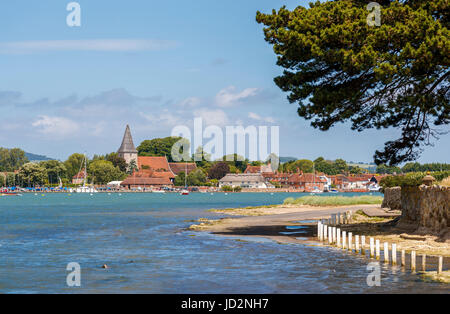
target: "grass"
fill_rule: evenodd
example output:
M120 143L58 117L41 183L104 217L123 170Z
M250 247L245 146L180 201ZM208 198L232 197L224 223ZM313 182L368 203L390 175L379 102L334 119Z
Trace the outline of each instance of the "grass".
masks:
M291 197L284 200L284 205L300 205L323 206L341 206L352 205L375 204L381 204L383 200L383 196L373 196L366 195L362 196L355 196L351 197L339 196L306 196L295 199Z

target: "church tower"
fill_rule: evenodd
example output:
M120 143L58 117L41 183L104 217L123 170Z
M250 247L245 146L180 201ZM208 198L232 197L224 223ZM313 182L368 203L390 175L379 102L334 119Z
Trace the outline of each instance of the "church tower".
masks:
M127 125L126 128L122 142L122 143L118 151L118 156L124 158L128 165L133 160L135 160L136 164L137 167L138 165L138 153L134 145L129 125Z

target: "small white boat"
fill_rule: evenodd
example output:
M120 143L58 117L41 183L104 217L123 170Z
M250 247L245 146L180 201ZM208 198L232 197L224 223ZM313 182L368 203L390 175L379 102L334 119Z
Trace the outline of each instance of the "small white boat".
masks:
M180 193L180 195L189 195L189 191L187 190L182 190Z
M156 193L163 194L166 192L163 190L152 190L152 193Z

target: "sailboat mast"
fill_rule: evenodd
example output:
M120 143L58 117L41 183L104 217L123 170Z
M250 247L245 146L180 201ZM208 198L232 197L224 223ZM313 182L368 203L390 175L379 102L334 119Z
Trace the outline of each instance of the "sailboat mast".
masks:
M84 160L85 164L84 173L84 182L83 186L86 186L87 176L87 161L86 154L84 154Z
M187 163L185 163L185 188L187 188Z

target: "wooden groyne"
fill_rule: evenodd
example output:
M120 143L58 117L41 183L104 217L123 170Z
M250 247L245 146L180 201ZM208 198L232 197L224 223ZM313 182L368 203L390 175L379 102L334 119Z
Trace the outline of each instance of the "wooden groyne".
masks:
M383 249L383 255L382 262L387 265L396 266L398 261L398 253L400 253L400 267L405 270L409 269L413 273L418 272L417 263L420 262L420 273L426 273L431 263L436 270L437 278L444 273L444 257L424 254L420 254L420 261L417 261L419 254L414 250L407 251L398 247L396 243L384 242L382 246L380 240L373 237L369 237L369 246L367 252L366 239L366 235L355 235L351 232L342 231L339 227L350 222L352 213L349 211L344 213L332 214L330 219L321 219L317 224L317 239L322 243L359 255L365 256L372 259L381 261L381 246Z

